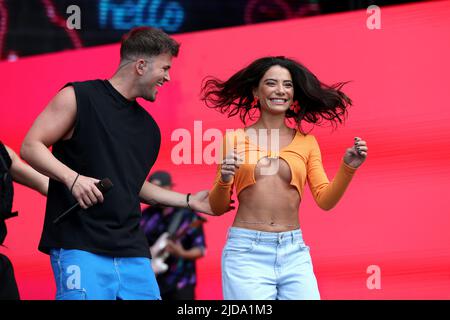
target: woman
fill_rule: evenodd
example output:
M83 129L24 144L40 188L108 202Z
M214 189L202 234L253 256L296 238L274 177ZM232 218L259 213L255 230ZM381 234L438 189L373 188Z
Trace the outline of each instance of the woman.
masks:
M298 218L298 212L306 180L316 202L323 210L329 210L336 205L350 182L355 171L366 160L368 148L365 141L356 137L353 146L346 150L339 169L334 179L330 183L323 168L319 146L314 136L303 132L301 121L319 125L325 120L335 124L344 122L351 101L341 90L344 83L328 86L320 82L311 72L298 62L284 57L265 57L255 61L224 82L212 77L203 84L202 97L207 105L231 116L239 114L244 123L255 111L259 111L259 117L255 123L247 128L227 133L224 139L222 163L218 167L217 175L210 196L210 203L214 214L220 215L230 210L232 188L235 186L239 202L239 206L222 254L222 278L224 299L320 299L316 278L314 274L308 247L303 240ZM290 128L286 123L288 119L295 120L296 128Z

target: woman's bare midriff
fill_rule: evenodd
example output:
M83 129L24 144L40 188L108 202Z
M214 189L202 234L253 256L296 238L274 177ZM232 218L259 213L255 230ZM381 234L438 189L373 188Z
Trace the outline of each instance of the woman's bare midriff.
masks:
M281 232L293 230L299 228L298 210L300 203L300 196L296 188L289 183L291 175L289 167L285 162L281 160L277 173L270 175L262 175L260 165L255 172L256 183L242 190L238 196L239 205L233 225L233 227L237 227L255 230L271 232Z

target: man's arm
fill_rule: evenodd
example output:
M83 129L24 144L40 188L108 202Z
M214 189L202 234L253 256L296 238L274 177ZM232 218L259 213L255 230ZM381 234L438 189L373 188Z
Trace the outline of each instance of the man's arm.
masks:
M24 163L12 149L5 145L7 151L12 161L10 172L13 179L16 182L31 188L39 192L45 196L47 195L49 180L47 177L41 174L25 163Z
M72 194L84 209L98 202L102 202L103 198L102 194L94 184L100 180L82 176L77 177L78 173L68 167L53 156L48 147L60 140L68 139L72 136L77 112L76 98L73 87L69 86L60 91L50 102L41 114L37 118L28 132L23 142L21 150L21 156L35 169L48 177L64 183L68 189L74 188Z
M144 203L152 205L159 204L166 206L181 207L187 208L187 198L186 194L183 194L162 188L156 185L146 181L143 185L139 194L141 201Z
M143 185L139 194L141 201L147 204L153 205L156 204L161 204L166 206L181 207L188 207L187 199L187 195L165 189L146 181ZM189 200L189 207L195 211L213 215L209 203L208 197L209 193L208 190L204 190L192 195Z

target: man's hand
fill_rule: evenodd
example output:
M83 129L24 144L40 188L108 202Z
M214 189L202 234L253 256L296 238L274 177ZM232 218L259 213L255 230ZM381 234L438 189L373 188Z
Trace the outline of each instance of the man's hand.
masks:
M102 194L95 184L99 182L100 180L80 175L79 174L78 178L74 177L75 183L73 184L67 185L68 189L72 188L72 194L78 202L83 209L86 209L98 203L98 202L103 203L104 199Z
M208 190L204 190L199 192L198 192L190 197L189 204L192 210L199 212L205 213L210 215L214 215L210 206L209 201L209 192Z

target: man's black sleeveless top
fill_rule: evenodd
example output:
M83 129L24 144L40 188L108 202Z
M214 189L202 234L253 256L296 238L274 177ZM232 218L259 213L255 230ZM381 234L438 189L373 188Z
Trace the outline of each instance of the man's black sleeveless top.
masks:
M7 233L7 229L6 225L5 220L16 215L16 213L12 213L12 209L14 192L13 182L12 177L9 171L12 165L12 160L9 155L4 144L0 140L0 245L2 245L6 237ZM1 267L0 272L1 274ZM1 294L0 299L1 301ZM1 281L0 284L1 287Z
M43 232L39 246L39 250L47 254L51 248L79 249L102 255L121 257L150 257L148 243L140 225L141 214L139 192L159 152L161 137L159 128L153 118L135 101L131 102L124 97L106 80L95 80L91 81L70 83L65 86L73 86L76 95L77 109L76 121L72 138L54 143L52 150L54 156L70 168L82 175L99 179L109 178L114 186L104 197L104 202L93 206L86 210L80 208L57 225L53 225L53 220L77 201L64 184L54 180L50 180Z

